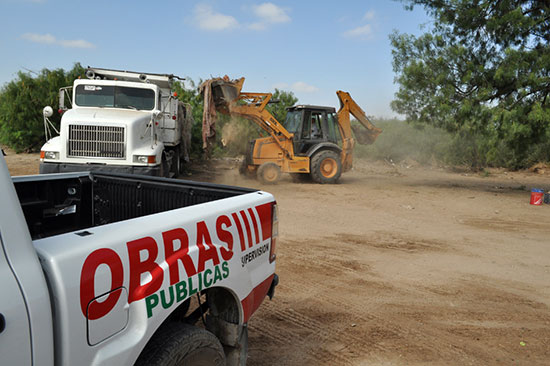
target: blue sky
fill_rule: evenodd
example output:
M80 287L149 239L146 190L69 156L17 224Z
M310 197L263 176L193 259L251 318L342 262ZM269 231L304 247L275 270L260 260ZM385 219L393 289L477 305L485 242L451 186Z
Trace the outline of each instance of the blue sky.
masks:
M348 91L369 115L380 117L395 117L389 105L397 88L393 81L391 49L388 36L395 29L401 32L421 34L423 25L430 21L421 7L411 12L404 10L402 3L390 0L370 1L289 1L271 0L139 1L110 1L0 0L0 86L13 79L18 71L61 68L70 69L74 62L99 67L158 73L171 73L197 81L214 76L246 77L244 91L268 92L276 88L293 91L301 103L338 106L336 90Z

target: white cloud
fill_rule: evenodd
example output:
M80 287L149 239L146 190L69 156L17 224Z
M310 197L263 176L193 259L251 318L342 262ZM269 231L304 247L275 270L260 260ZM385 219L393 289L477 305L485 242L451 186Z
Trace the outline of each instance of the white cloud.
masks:
M291 19L283 8L279 7L272 3L268 2L253 6L253 12L255 16L259 18L258 21L253 23L249 25L249 28L255 30L262 30L266 29L269 25L281 23L286 23L291 21Z
M71 48L94 48L95 46L91 43L87 41L80 39L78 40L59 40L58 43L59 44L64 47Z
M272 23L283 23L288 22L292 19L286 14L285 10L279 7L272 3L264 3L253 7L254 13L261 19L267 22Z
M301 81L299 81L292 84L291 89L296 92L311 93L315 92L319 90L317 87L313 86Z
M363 20L373 20L375 15L375 12L372 10L370 10L366 12L363 18Z
M278 83L277 83L273 85L273 88L276 89L282 90L287 89L289 88L289 84L282 82Z
M372 35L372 26L369 24L365 24L367 25L360 26L347 31L342 34L346 37L371 37Z
M87 41L81 39L79 40L61 40L50 34L24 33L26 34L21 35L21 38L35 43L57 45L68 48L94 48L95 45Z
M195 7L194 12L195 20L199 28L204 30L211 31L218 31L236 28L239 26L239 22L232 16L223 14L221 13L215 12L211 6L204 4L199 4Z
M313 86L301 81L299 81L292 84L290 84L283 82L277 83L273 85L273 89L274 88L281 90L289 90L293 92L306 93L313 93L318 91L319 89L317 87Z

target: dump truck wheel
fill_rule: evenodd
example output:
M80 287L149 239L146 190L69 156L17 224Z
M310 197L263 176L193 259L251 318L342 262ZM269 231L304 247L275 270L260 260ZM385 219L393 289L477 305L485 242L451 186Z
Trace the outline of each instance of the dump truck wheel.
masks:
M135 365L142 366L159 366L163 365L178 366L188 365L199 366L217 366L226 365L226 360L223 348L216 336L205 329L190 325L181 323L168 323L162 326L143 350Z
M168 177L170 172L169 171L169 167L168 162L163 152L162 157L162 159L160 164L159 177Z
M260 165L257 172L257 176L260 181L265 184L276 184L280 178L281 174L280 167L276 164L272 162L267 162Z
M173 174L176 179L180 174L184 173L182 172L183 168L183 164L182 159L180 155L180 149L178 146L174 151L172 158L171 172L175 173Z
M329 150L325 150L315 154L311 160L310 172L311 177L316 183L325 184L333 184L337 182L341 175L342 171L342 166L340 158L336 152Z

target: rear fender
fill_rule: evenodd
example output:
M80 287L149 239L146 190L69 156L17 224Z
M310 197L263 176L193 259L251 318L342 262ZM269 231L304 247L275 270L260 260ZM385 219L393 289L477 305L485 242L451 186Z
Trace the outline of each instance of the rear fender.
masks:
M306 153L307 156L311 158L314 155L319 151L322 150L330 150L334 151L339 154L341 154L342 150L338 145L330 142L322 142L311 147Z

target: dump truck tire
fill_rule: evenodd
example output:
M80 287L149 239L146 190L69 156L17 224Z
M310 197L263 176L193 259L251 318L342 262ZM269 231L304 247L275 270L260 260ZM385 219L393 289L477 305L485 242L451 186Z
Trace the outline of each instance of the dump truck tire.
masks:
M135 366L179 366L183 365L204 366L219 366L226 365L226 360L223 348L216 336L208 331L198 327L182 323L167 323L161 327L144 349L136 362Z
M324 184L333 184L337 182L341 175L342 171L342 166L340 156L335 152L331 150L323 150L314 155L311 160L310 173L312 180L317 183Z
M166 157L164 153L162 155L159 172L159 177L165 177L163 178L169 177L169 172L170 174L168 162Z
M279 180L281 175L281 171L280 167L276 164L272 162L262 163L258 169L257 174L258 179L264 184L276 184Z

